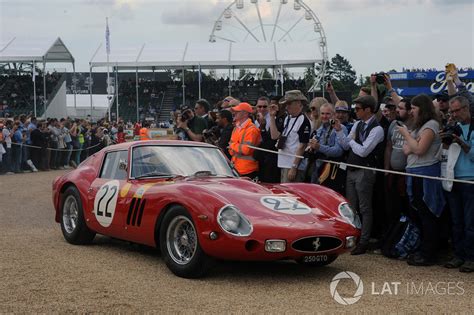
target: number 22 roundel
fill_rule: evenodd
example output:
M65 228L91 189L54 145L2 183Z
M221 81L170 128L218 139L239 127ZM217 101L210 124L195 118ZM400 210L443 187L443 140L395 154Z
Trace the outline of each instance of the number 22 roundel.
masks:
M94 213L97 220L100 225L104 227L107 227L111 225L115 212L117 201L119 189L119 180L113 180L108 182L107 182L100 187L95 197L94 204Z

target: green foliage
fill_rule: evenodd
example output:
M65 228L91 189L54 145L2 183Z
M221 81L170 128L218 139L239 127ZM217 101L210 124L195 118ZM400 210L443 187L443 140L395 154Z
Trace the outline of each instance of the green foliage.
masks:
M355 82L357 79L356 73L349 61L342 56L336 53L336 56L331 59L331 62L327 68L327 72L332 78L333 82L337 81L341 83L344 90L355 90L356 86Z

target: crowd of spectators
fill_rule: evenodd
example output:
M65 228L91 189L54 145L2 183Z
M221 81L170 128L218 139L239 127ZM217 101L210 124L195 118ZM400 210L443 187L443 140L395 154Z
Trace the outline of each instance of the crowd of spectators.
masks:
M34 93L32 77L31 73L18 75L16 74L0 75L0 117L9 117L19 113L29 112L33 110L34 98ZM37 82L36 87L36 99L38 108L43 108L44 102L44 94L43 77L41 73L35 78ZM52 73L46 73L46 84L47 98L60 78L60 74L54 72Z
M46 171L50 170L75 168L90 155L113 143L117 143L124 139L124 125L115 123L109 124L104 120L94 123L85 119L55 118L40 120L33 116L27 116L23 114L12 118L0 119L0 137L2 145L0 149L0 174L10 175L16 173Z
M422 93L411 99L401 98L392 87L389 75L384 75L385 95L381 95L375 74L370 77L370 88L362 88L351 106L338 98L330 83L326 87L330 100L318 97L309 102L302 92L297 90L288 91L283 98L277 96L270 99L265 95L258 98L256 105L250 112L248 103L228 96L218 104L216 118L217 128L210 128L198 112L199 100L194 111L187 105L175 116L175 129L178 139L209 142L219 146L232 161L240 174L266 182L309 182L323 185L342 193L361 217L362 225L361 240L351 254L360 255L372 250L382 250L387 256L407 258L408 265L427 266L440 262L440 255L451 245L454 255L452 259L444 261L445 267L467 272L474 272L474 185L467 183L452 183L415 176L429 176L474 181L474 124L474 99L456 73L447 74L448 93L436 95L434 99ZM238 149L246 146L236 146L232 134L248 128L251 121L260 132L260 138L246 139L245 143L283 154L276 154L256 150ZM393 241L393 229L407 220L412 228L406 229L409 246L399 253L387 245ZM230 132L230 119L234 121L234 131ZM258 162L258 167L253 169L254 162ZM372 169L364 169L356 166L368 167Z
M388 74L384 74L383 95L374 75L370 76L370 87L362 87L351 105L339 99L330 82L325 86L329 99L317 97L309 101L301 90L289 90L284 96L261 94L254 105L229 95L212 105L205 99L196 100L193 104L183 104L173 117L174 137L179 140L206 141L219 147L243 176L270 183L308 182L328 187L344 195L361 218L361 239L351 254L360 255L373 250L380 250L388 256L407 259L408 264L415 266L428 266L440 262L440 253L451 247L454 255L451 260L442 262L448 268L457 268L464 272L474 272L474 184L434 180L416 176L431 176L474 181L474 99L458 76L456 71L447 74L447 93L432 97L422 94L411 99L401 98L393 88ZM67 119L39 121L35 118L22 115L1 122L1 140L2 172L6 173L75 167L89 155L112 143L124 141L124 124ZM394 227L407 220L413 227L407 237L411 243L400 252L391 247ZM145 124L136 123L134 134L147 139ZM247 144L274 152L254 150ZM224 80L221 92L226 93ZM253 86L253 82L247 82L245 87Z

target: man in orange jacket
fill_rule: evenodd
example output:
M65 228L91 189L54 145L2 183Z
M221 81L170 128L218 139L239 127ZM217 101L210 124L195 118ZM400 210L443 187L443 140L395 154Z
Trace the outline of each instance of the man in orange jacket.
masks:
M249 177L253 179L258 175L258 161L253 158L254 149L249 148L248 145L257 146L261 143L261 137L259 129L254 125L250 117L253 111L252 107L247 103L242 103L230 109L234 114L234 119L233 119L235 127L233 131L229 145L229 152L231 155L234 166L240 175Z
M149 122L145 121L143 124L143 126L139 131L139 139L143 141L144 140L151 140L151 136L150 138L148 127L150 126Z

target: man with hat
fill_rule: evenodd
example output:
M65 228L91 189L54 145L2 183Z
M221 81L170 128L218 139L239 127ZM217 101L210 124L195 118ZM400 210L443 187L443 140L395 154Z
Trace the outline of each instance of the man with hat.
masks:
M349 154L346 163L351 164L375 168L383 154L383 149L384 131L377 121L374 112L376 108L376 101L374 97L367 95L358 97L354 100L356 116L359 120L354 125L348 136L345 136L340 120L336 120L334 127L337 133L337 138L340 144L345 150L349 150ZM371 233L373 220L372 197L376 176L375 171L353 167L349 167L347 172L346 187L346 196L352 206L362 216L362 230L360 242L350 254L357 255L364 254L367 249Z
M292 182L300 182L304 181L304 170L299 170L300 163L302 159L293 155L302 156L309 141L311 125L309 120L303 112L303 106L309 102L300 90L291 90L286 92L284 96L279 103L286 106L287 115L282 126L277 127L276 118L278 111L278 106L272 105L270 109L270 130L272 139L278 140L277 144L278 152L283 154L278 154L278 166L281 171L281 183Z
M254 150L247 145L255 146L255 147L259 145L261 141L261 137L259 129L254 125L250 117L253 112L253 110L250 104L244 102L230 109L234 114L234 119L233 119L235 127L232 133L228 151L232 157L232 161L236 170L237 170L240 175L249 177L253 179L258 176L258 161L253 156Z
M348 133L350 132L353 125L351 121L350 114L350 110L348 105L346 101L340 100L338 100L335 104L335 118L339 120L343 126L344 125L346 128Z

